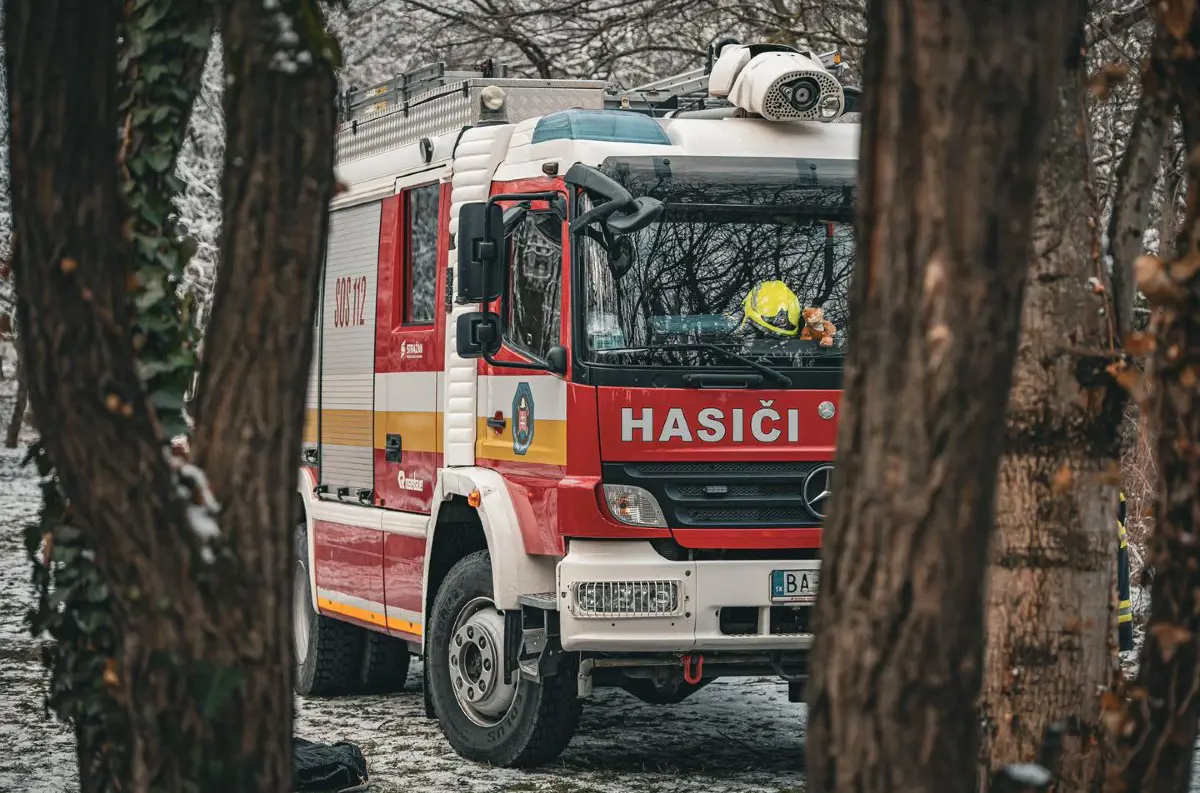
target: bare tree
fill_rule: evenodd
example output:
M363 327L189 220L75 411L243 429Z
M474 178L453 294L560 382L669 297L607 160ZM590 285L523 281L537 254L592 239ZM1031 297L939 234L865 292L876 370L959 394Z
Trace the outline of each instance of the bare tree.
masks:
M220 357L203 371L198 457L214 474L171 455L164 421L178 412L179 390L146 392L144 383L153 382L139 339L156 320L142 280L132 281L142 242L136 224L124 222L119 181L117 49L121 4L78 0L7 0L5 11L13 162L14 266L22 354L46 463L52 465L68 503L51 527L51 539L84 536L109 593L117 643L101 677L121 711L109 725L108 750L119 755L120 789L136 791L231 790L291 791L292 669L288 617L295 479L327 209L332 192L336 44L326 35L316 0L282 0L270 11L258 0L223 0L221 24L229 66L223 245L227 270L217 296L210 343ZM138 166L161 174L170 163L152 156ZM169 369L182 347L164 350L157 360ZM53 548L54 564L70 564ZM175 9L200 1L173 0ZM91 785L81 764L81 783Z
M1170 93L1172 102L1177 102L1189 157L1186 219L1177 258L1164 249L1162 257L1143 256L1136 263L1137 286L1153 307L1150 372L1152 376L1143 408L1149 415L1157 439L1158 473L1154 526L1146 561L1155 571L1151 587L1151 609L1136 681L1127 691L1124 703L1114 698L1106 718L1122 749L1115 790L1181 793L1189 788L1200 714L1198 644L1200 625L1200 550L1195 530L1200 520L1200 460L1195 453L1200 431L1200 279L1200 93L1200 10L1194 0L1158 5L1162 42L1154 52L1155 67L1165 78L1158 90Z
M1116 360L1116 328L1110 311L1106 311L1107 279L1098 255L1097 204L1092 188L1087 108L1081 52L1068 52L1067 72L1047 143L1034 209L1033 250L998 480L996 525L988 577L987 634L981 714L984 721L981 790L1002 766L1038 759L1046 728L1055 721L1070 725L1059 769L1058 793L1084 793L1103 780L1103 755L1092 739L1101 714L1096 691L1111 683L1113 562L1116 550L1114 473L1118 465L1120 424L1126 395L1108 370Z
M809 785L813 791L964 791L974 788L979 742L976 705L982 673L984 575L994 519L994 494L1030 249L1032 210L1046 120L1054 115L1067 47L1077 47L1085 6L1077 0L998 2L994 0L875 0L869 4L858 239L864 240L852 289L851 312L859 324L849 356L838 443L839 481L823 548L822 598L818 599L809 704Z

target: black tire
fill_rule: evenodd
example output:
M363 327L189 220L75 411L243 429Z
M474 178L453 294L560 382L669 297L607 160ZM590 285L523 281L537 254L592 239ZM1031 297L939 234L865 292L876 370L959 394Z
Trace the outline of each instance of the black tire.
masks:
M406 684L410 665L410 654L407 642L391 636L366 630L358 686L358 690L363 693L372 694L394 693L402 690Z
M463 558L450 571L436 594L431 615L427 649L428 657L427 678L434 707L442 732L456 752L470 760L500 767L529 767L543 764L557 757L569 743L577 728L582 704L576 695L576 679L569 666L538 684L518 677L515 696L507 712L492 724L483 727L469 717L455 695L449 659L455 621L467 605L478 598L493 598L493 582L488 551L480 551Z
M306 525L302 523L296 530L294 575L302 578L303 592L308 595L300 604L293 596L293 609L303 608L308 620L308 639L306 651L302 660L295 646L295 692L301 695L330 696L353 693L359 684L363 667L364 631L358 627L320 615L313 608L309 581L307 535Z

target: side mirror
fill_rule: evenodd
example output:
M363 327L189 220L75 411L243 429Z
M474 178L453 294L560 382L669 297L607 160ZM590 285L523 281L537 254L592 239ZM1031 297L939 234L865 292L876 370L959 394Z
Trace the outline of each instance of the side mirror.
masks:
M494 355L500 350L501 338L499 316L493 313L471 312L459 316L456 327L456 345L458 356L465 358L477 358Z
M567 372L569 359L567 350L563 346L557 345L548 350L546 357L548 371L556 375L565 376Z
M459 216L456 242L458 251L457 294L460 303L489 302L499 297L502 291L506 249L503 234L504 226L502 210L499 205L475 202L462 205Z
M631 202L631 206L625 207L611 214L606 220L607 227L617 235L633 234L659 219L663 213L665 208L662 202L652 197L639 197Z

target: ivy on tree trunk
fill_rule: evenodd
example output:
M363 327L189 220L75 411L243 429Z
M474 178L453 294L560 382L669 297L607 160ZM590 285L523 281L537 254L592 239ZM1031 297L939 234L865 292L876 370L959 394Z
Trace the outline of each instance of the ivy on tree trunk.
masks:
M1063 65L1085 10L1081 0L872 0L868 8L858 230L859 258L850 311L858 320L847 364L838 441L838 482L823 545L822 593L817 602L809 695L808 786L814 793L964 791L975 788L979 738L976 704L981 680L984 582L994 518L995 485L1028 262L1032 208L1044 131L1056 107Z
M155 378L172 390L189 363L169 357L186 351L187 323L169 294L182 261L165 210L174 132L188 112L134 112L163 99L156 82L165 67L122 64L126 95L117 86L120 3L77 0L7 0L6 25L13 161L14 269L22 350L42 441L35 451L47 501L41 531L30 532L30 551L48 534L56 598L79 610L81 599L105 602L92 616L112 616L107 642L79 655L111 700L97 711L110 759L108 783L133 791L291 791L291 659L286 604L290 590L290 548L301 431L303 402L328 201L332 193L334 66L339 59L316 0L225 0L221 7L225 43L240 90L232 91L227 151L225 256L231 277L257 302L244 311L238 289L218 293L213 338L239 341L214 345L226 358L204 372L202 391L225 395L226 411L213 410L197 431L198 450L223 474L208 482L200 468L185 466L168 451L180 404L163 398ZM200 8L199 3L142 1L127 7L145 13ZM67 630L53 651L69 653L87 644L86 638ZM81 740L81 778L86 790L104 789L90 777ZM79 581L80 558L94 560L95 581ZM142 123L161 124L164 130L139 139ZM78 691L67 692L63 705L79 708Z

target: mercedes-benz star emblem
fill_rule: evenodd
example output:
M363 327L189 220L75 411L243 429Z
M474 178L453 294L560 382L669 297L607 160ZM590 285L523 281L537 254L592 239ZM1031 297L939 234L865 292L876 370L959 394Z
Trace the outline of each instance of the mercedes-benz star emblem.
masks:
M805 505L813 516L821 520L825 519L828 501L832 495L831 488L831 480L835 466L828 464L822 464L811 471L805 479L802 488L802 497Z
M818 415L822 418L827 420L832 419L836 412L834 404L830 401L822 401L818 407Z

